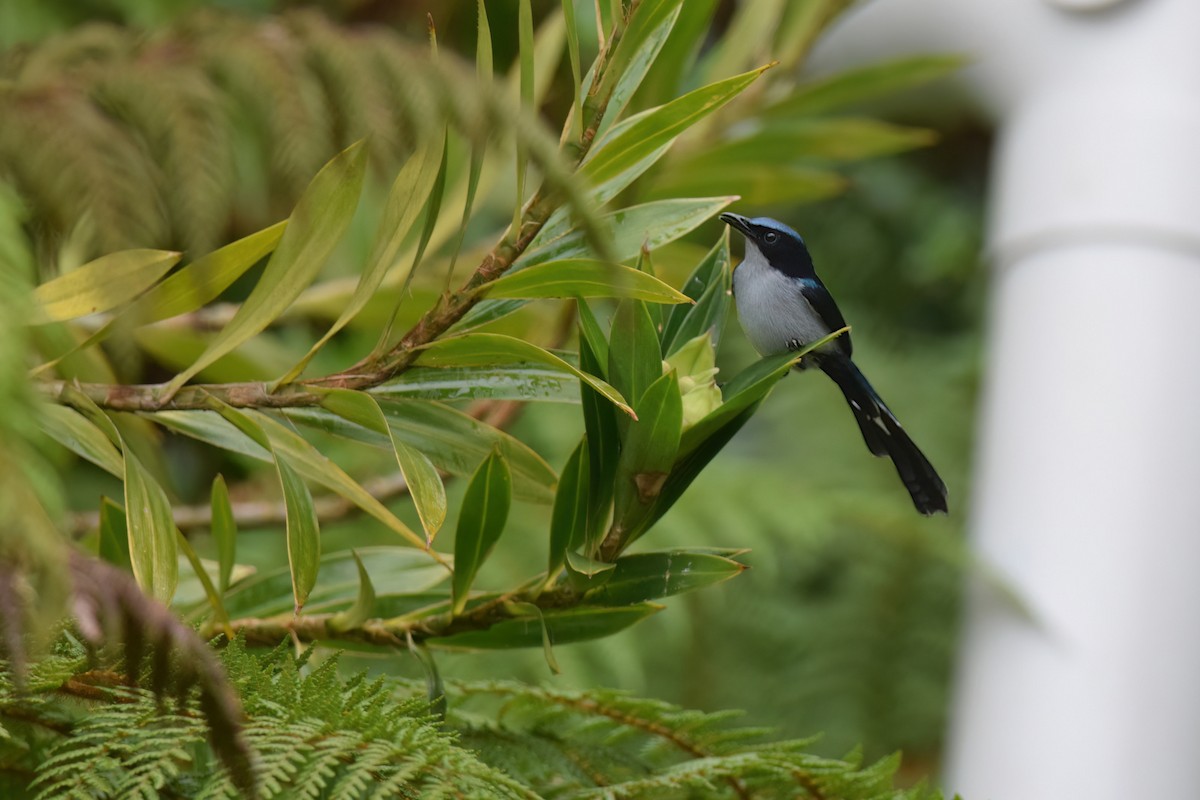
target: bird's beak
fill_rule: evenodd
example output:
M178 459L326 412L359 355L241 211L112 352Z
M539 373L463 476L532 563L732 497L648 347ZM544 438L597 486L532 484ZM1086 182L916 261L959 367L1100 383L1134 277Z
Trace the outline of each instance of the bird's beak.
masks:
M719 215L720 220L746 236L751 236L751 227L748 219L740 215L727 212Z

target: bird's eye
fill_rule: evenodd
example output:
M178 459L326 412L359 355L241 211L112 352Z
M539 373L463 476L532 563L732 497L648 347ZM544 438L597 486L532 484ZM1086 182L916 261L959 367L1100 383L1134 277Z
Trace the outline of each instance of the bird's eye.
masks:
M779 237L778 233L772 232L766 232L763 237L763 241L768 244L773 244L777 242Z

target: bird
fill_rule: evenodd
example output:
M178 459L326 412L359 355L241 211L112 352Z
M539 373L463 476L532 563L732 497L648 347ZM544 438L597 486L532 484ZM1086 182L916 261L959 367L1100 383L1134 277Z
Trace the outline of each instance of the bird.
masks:
M802 237L786 224L768 217L749 218L733 213L721 213L720 220L745 237L745 257L733 272L733 291L740 323L752 345L763 356L799 350L847 326L844 318L830 292L817 275L811 255ZM930 462L904 430L901 424L853 361L851 336L846 332L803 357L794 369L819 368L838 386L851 409L869 451L876 456L891 459L917 510L924 515L948 512L946 486Z

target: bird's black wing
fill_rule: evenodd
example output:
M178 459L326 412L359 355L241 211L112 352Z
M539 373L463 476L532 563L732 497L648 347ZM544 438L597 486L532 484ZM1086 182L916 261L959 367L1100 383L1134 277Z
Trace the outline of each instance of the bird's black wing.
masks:
M831 295L819 278L814 277L800 280L801 294L820 317L827 328L832 332L847 326L844 318ZM847 358L853 354L850 334L847 332L834 341Z

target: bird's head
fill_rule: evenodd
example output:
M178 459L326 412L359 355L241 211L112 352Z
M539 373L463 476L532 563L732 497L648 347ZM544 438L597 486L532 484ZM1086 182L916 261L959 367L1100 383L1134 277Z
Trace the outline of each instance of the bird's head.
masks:
M807 247L799 234L787 225L774 219L766 217L749 218L733 213L722 213L719 219L742 234L746 240L747 259L751 259L756 251L769 266L792 278L811 277L814 273L813 263Z

